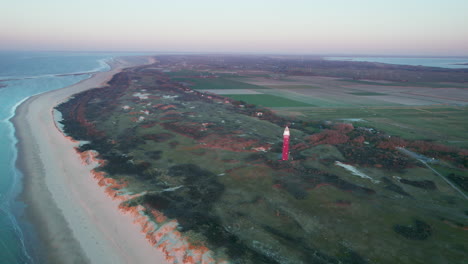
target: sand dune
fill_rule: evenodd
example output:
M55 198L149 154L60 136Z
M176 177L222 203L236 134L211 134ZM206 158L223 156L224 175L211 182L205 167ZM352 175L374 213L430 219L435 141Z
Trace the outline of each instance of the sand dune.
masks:
M28 206L27 215L38 228L40 240L44 242L43 249L48 263L167 263L162 253L146 241L139 225L133 223L133 217L118 210L119 201L111 199L97 183L90 172L97 164L84 164L74 148L78 144L66 137L56 128L52 113L53 107L78 92L103 85L115 74L125 67L136 65L139 60L120 58L112 61L112 71L97 73L91 78L69 87L32 97L19 107L13 120L17 132L19 152L18 165L25 175L25 184L22 198Z

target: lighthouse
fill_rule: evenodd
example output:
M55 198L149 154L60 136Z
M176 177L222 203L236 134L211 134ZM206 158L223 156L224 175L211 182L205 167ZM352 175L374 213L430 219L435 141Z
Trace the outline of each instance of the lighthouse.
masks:
M289 129L286 125L283 135L283 141L282 156L282 160L284 161L289 159L289 140L290 134Z

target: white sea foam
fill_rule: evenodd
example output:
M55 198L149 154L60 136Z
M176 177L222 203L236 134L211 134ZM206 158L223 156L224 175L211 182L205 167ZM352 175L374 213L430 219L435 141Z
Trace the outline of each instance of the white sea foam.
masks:
M110 70L111 67L109 63L113 61L115 57L110 57L112 58L106 58L97 60L97 61L99 65L91 70L62 73L43 74L35 75L26 75L4 76L0 76L0 81L13 81L27 79L49 78L54 77L63 77L73 75L80 75L91 74Z
M19 184L22 177L22 173L16 168L16 164L18 153L16 146L18 142L17 138L15 136L15 129L13 125L10 121L14 115L17 108L20 105L30 97L30 95L15 104L10 110L10 114L9 117L1 121L7 123L9 134L8 132L8 137L12 144L10 145L13 156L10 161L11 161L9 168L11 174L13 175L11 184L8 188L6 192L2 195L4 198L0 200L0 209L4 212L7 217L14 232L19 241L21 248L22 256L24 263L34 263L33 258L29 254L26 248L25 241L25 237L19 223L15 217L12 212L12 204L14 203L17 196L22 190L22 186Z
M0 90L0 101L3 106L0 110L0 128L4 136L0 139L5 146L0 156L0 216L3 224L1 228L4 232L9 232L8 241L0 238L0 250L7 252L11 251L12 258L9 263L15 264L22 263L34 263L34 260L26 248L25 242L29 241L31 237L30 233L23 230L23 223L18 219L16 215L21 215L25 205L17 200L17 196L22 190L22 182L23 174L16 168L16 164L18 153L16 148L17 142L15 134L15 129L11 121L19 105L23 103L32 96L71 85L91 76L86 76L86 74L109 70L110 69L109 60L103 59L96 59L98 66L89 70L72 72L72 71L59 74L34 74L34 71L27 72L28 68L23 69L18 67L17 72L13 72L9 67L10 72L0 72L1 80L8 82L8 87ZM77 65L76 69L83 69L83 65ZM72 76L75 74L83 74L83 76ZM85 60L84 63L93 64ZM5 81L6 78L12 81ZM83 61L78 60L78 64ZM62 58L68 60L71 58Z
M99 72L109 71L111 69L110 62L114 61L115 58L113 57L108 57L110 58L106 58L100 59L98 60L99 66L89 71L90 72L92 73Z

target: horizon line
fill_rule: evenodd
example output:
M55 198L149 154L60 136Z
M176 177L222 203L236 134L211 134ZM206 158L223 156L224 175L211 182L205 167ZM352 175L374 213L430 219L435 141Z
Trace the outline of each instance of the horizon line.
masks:
M252 55L275 56L305 56L328 57L380 57L411 58L468 58L468 55L440 55L418 54L397 54L375 53L311 53L306 52L302 53L286 52L268 52L246 51L241 52L239 51L212 51L214 52L200 51L148 51L126 50L108 51L110 50L36 50L24 50L4 49L0 49L0 52L33 52L72 53L143 53L149 55L225 55Z

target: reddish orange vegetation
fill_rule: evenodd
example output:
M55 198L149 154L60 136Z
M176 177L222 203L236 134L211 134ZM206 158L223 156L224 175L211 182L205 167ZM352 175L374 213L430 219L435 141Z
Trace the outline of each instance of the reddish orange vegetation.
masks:
M345 134L351 132L353 129L354 131L354 126L352 124L344 123L339 123L333 126L334 131L335 130Z
M153 108L157 108L156 109L165 111L170 109L173 110L177 109L178 108L174 105L161 104L160 104L153 105Z
M141 205L135 206L128 206L125 202L136 197L138 195L126 195L123 189L127 187L127 183L107 177L105 172L97 171L93 169L91 172L93 176L97 181L98 185L104 188L105 193L114 200L120 200L119 210L130 215L134 218L134 223L141 226L141 230L145 235L146 239L155 247L162 251L165 255L167 261L171 263L183 263L187 264L204 263L227 263L224 261L215 261L212 256L213 254L208 248L202 245L198 246L189 243L188 238L183 236L177 229L178 225L178 221L168 219L164 214L156 210L147 208ZM102 165L106 162L97 158L98 153L92 150L80 152L75 148L83 163L87 165L96 164ZM148 216L149 215L153 217L154 221Z
M396 137L390 137L388 140L380 142L377 147L379 148L386 149L394 149L397 147L406 147L408 144L408 142L400 138Z
M65 138L71 142L75 143L79 143L79 142L75 140L71 137L69 136L65 136Z
M164 106L164 104L158 104L151 106L154 108L158 108L162 106Z
M438 144L422 141L414 141L416 142L412 142L411 147L417 148L419 151L424 152L432 151L439 152L454 152L455 150L455 148L450 147ZM468 153L466 150L464 154Z
M95 170L92 170L93 177L98 181L98 185L105 188L105 193L113 199L121 200L124 201L128 199L129 197L125 195L123 191L121 190L127 187L127 183L123 182L120 182L114 179L106 177L104 172L99 172Z
M361 145L363 144L365 140L364 136L360 135L362 136L359 136L353 139L352 142L357 144Z
M430 142L424 141L412 141L414 142L407 141L398 137L391 137L379 143L378 147L384 149L394 149L397 147L407 147L415 149L419 152L424 153L433 151L434 152L441 152L439 153L446 152L444 153L451 152L455 152L459 151L459 155L468 155L468 150L457 150L456 148L438 144Z
M325 130L321 132L313 135L308 138L308 139L313 145L328 144L336 145L337 144L343 144L347 142L348 142L349 138L348 136L344 134L339 131L331 130Z
M199 146L202 148L211 148L227 150L237 152L253 152L265 150L269 150L272 146L269 144L259 145L257 140L247 139L232 136L228 135L211 135L199 141L204 145Z
M380 142L377 147L384 149L392 150L398 147L404 147L408 149L416 152L420 154L425 155L436 158L452 161L456 159L463 160L468 156L468 150L464 149L460 149L431 142L425 141L407 141L403 139L396 137L390 137ZM458 166L463 168L462 162L458 162Z
M173 105L164 105L166 106L161 106L161 107L157 109L162 110L163 110L163 111L171 109L173 110L177 109L177 107Z
M305 149L309 148L309 144L308 146L306 143L300 142L302 143L299 143L295 145L291 146L291 149L299 151L305 150Z
M147 240L155 247L161 250L165 255L167 261L171 263L184 263L188 264L201 263L221 263L225 261L215 261L212 257L212 252L206 247L202 245L196 246L192 244L177 230L178 224L177 220L169 220L159 211L152 209L147 209L141 205L137 206L129 206L122 203L119 207L120 210L134 217L134 223L140 225L142 231L145 235ZM151 220L148 214L150 214L155 217L156 223Z
M78 148L75 147L75 151L79 154L81 159L84 165L85 164L89 165L92 164L97 164L101 165L105 164L105 161L97 158L98 154L96 151L90 150L82 152L79 152Z
M181 135L194 139L197 139L203 137L202 128L203 128L201 124L194 122L171 122L169 123L163 123L161 124L165 129L170 130Z
M151 123L140 126L143 128L149 128L153 127L159 123L156 122L151 122Z
M105 173L97 171L94 168L91 172L94 178L98 181L98 186L105 187L105 191L108 195L114 199L127 200L130 196L124 194L121 190L128 186L126 182L118 181L114 179L107 177ZM89 165L94 164L101 166L105 164L105 160L99 159L97 158L98 154L96 151L90 150L82 152L79 152L77 148L75 148L76 152L79 154L83 164Z
M89 101L91 101L91 99L93 95L91 94L87 94L76 104L70 110L71 116L72 114L71 118L78 122L81 126L81 127L85 128L89 136L90 135L99 136L103 136L104 134L103 132L96 129L94 124L89 122L85 117L86 106Z
M167 217L165 216L160 212L156 210L152 209L151 208L151 213L153 216L156 222L159 223L165 222L167 219Z
M167 116L168 115L182 115L183 113L179 111L171 110L165 112L161 115Z
M164 116L159 118L159 120L181 120L183 117L179 115L174 115L172 116Z
M354 130L354 128L352 124L340 123L333 126L332 130L325 130L319 133L314 134L309 137L308 141L314 145L327 144L335 145L338 144L342 144L346 143L351 139L346 134ZM364 138L358 138L356 142L364 142ZM355 139L354 138L353 143Z

